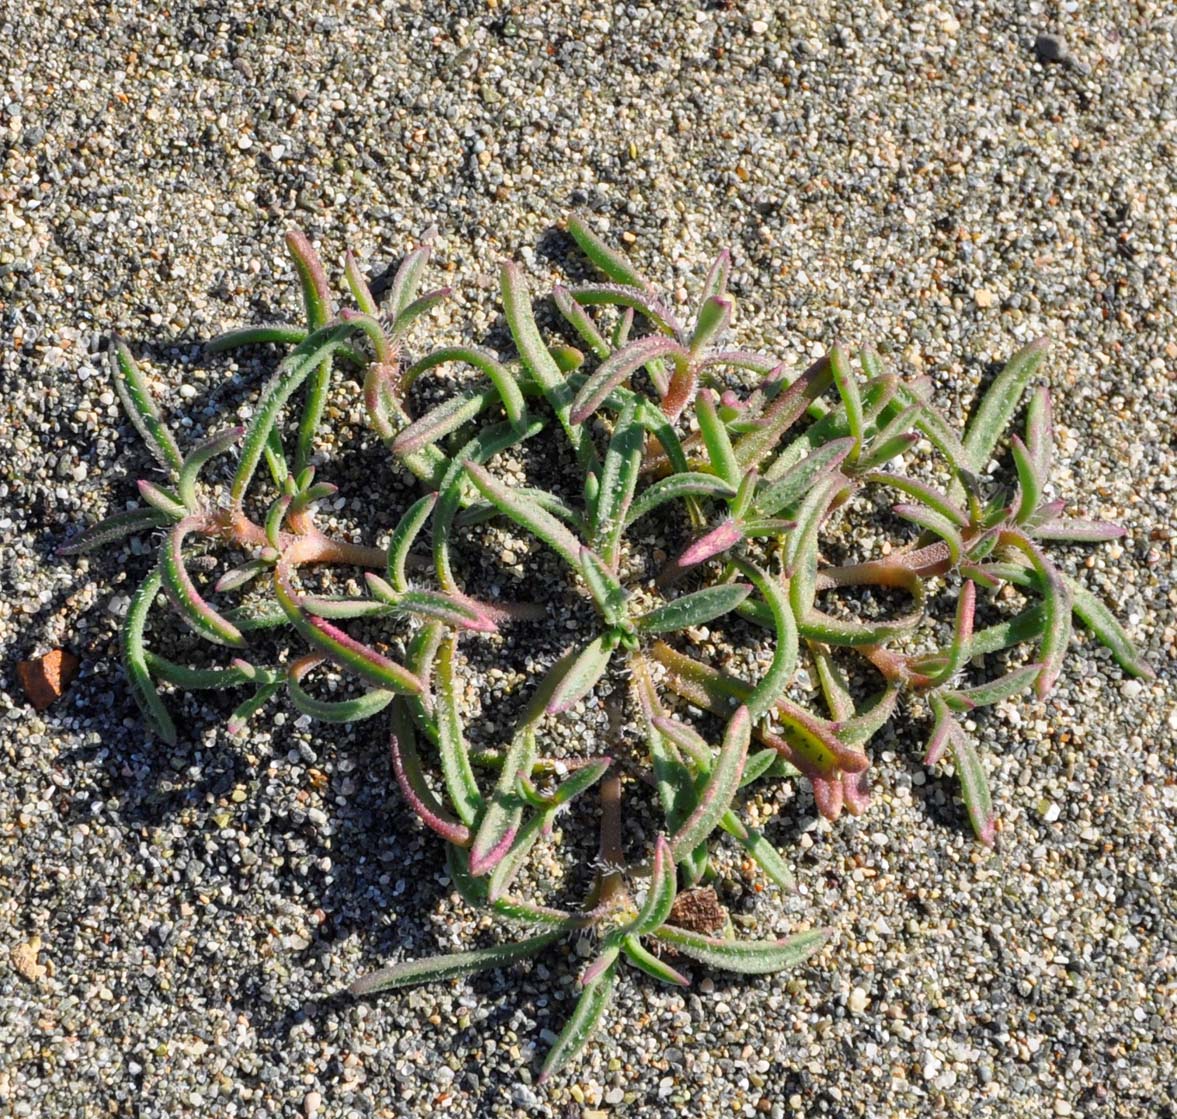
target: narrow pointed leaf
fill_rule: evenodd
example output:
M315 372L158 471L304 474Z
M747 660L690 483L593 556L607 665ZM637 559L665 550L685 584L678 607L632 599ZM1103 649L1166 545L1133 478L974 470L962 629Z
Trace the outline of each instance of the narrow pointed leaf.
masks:
M591 691L604 674L612 655L613 649L608 643L605 635L601 635L587 644L572 662L554 690L547 707L548 712L554 714L566 711Z
M703 388L696 397L696 413L702 438L708 453L708 457L713 473L735 489L740 485L744 472L740 467L724 422L718 414L714 391Z
M248 721L262 709L282 688L282 682L276 682L263 685L257 689L254 696L241 703L230 715L226 723L226 731L233 736L239 736L245 732Z
M284 324L263 324L224 332L205 343L204 352L210 354L218 354L236 348L245 346L271 343L283 345L296 345L304 340L308 333L305 328L289 326Z
M463 823L470 827L474 826L483 808L484 803L471 767L467 747L462 730L454 666L457 638L452 635L439 646L437 658L437 678L438 698L436 716L442 770L450 803Z
M690 981L680 972L644 948L637 937L631 935L623 938L620 948L630 963L655 979L675 986L686 987L690 985Z
M171 529L160 556L160 570L164 588L169 598L192 629L208 640L232 647L243 647L246 643L239 629L212 608L200 595L184 564L183 551L184 540L189 533L201 526L203 522L194 517L180 521Z
M141 480L136 484L140 494L146 502L156 510L167 515L168 520L174 521L182 518L188 514L191 507L186 505L181 501L178 493L174 493L147 480Z
M744 941L716 939L667 924L653 935L675 947L680 952L717 969L746 974L768 974L798 965L822 945L828 937L826 930L813 930L799 933L781 941Z
M603 360L611 353L612 347L600 332L594 322L578 303L574 300L566 287L562 285L556 285L553 290L553 300L560 312L586 344L596 357Z
M698 795L698 804L691 814L676 831L669 841L675 861L679 861L697 848L712 832L728 809L739 785L750 742L751 718L748 707L740 707L729 721L724 740L713 767Z
M699 311L694 330L689 345L692 355L697 355L705 348L713 344L717 338L725 332L730 324L733 306L731 299L716 295L711 295L704 300Z
M482 414L498 395L490 384L465 390L441 402L401 431L394 439L391 448L395 455L404 455L417 452L436 443Z
M632 524L661 505L668 502L696 496L724 499L734 497L737 489L720 478L709 474L688 472L674 474L651 485L635 500L626 517L626 526Z
M115 338L110 353L114 386L126 413L154 456L171 475L179 474L182 464L182 458L174 438L162 418L142 372L124 342Z
M110 516L85 531L78 538L58 548L58 555L69 555L80 554L108 544L128 536L150 531L168 524L172 518L156 509L135 509Z
M598 1028L611 1001L616 973L616 962L593 982L584 987L573 1013L544 1062L539 1078L541 1084L581 1052Z
M972 469L977 472L983 471L1020 401L1027 386L1035 374L1045 354L1048 344L1045 338L1039 338L1016 353L1009 361L972 412L963 445Z
M635 936L644 935L663 925L669 917L676 894L676 877L674 853L666 837L659 835L656 841L649 884L645 898L637 915L627 930Z
M550 932L511 944L500 945L458 953L442 955L415 961L406 961L367 975L353 982L348 992L357 997L389 989L456 978L486 970L506 967L518 961L535 955L557 939L562 933Z
M640 630L652 633L674 632L693 626L703 625L734 610L751 593L751 587L745 584L727 584L707 588L678 598L659 607L634 620L634 625Z
M1097 543L1122 538L1126 533L1124 527L1114 523L1101 521L1093 521L1075 518L1060 518L1041 522L1029 530L1032 536L1038 540L1086 543Z
M587 547L580 550L580 570L587 586L606 623L612 626L621 624L625 617L626 611L627 594L622 585L600 556Z
M736 568L754 584L770 610L776 638L771 664L746 701L752 720L758 721L781 696L795 674L799 648L798 626L786 595L786 591L777 580L749 562L738 561Z
M406 255L399 267L390 286L387 297L388 306L394 320L416 299L432 250L431 239L427 233L423 243Z
M995 823L987 777L973 743L967 734L953 722L950 743L963 797L975 835L985 846L992 846L995 840Z
M293 663L288 670L287 687L292 702L299 711L317 720L332 723L342 723L360 721L371 717L383 710L395 697L395 692L377 689L346 700L321 700L310 695L302 685L302 679L314 664L301 660Z
M968 711L983 706L990 706L1008 699L1029 687L1040 675L1042 666L1038 664L1030 664L1016 669L994 680L969 688L950 691L943 694L944 702L954 711Z
M900 502L893 507L893 511L899 516L934 534L944 541L948 548L950 564L954 567L959 562L963 552L964 546L960 531L949 518L926 506Z
M766 517L776 516L779 512L794 505L808 493L822 479L837 469L855 445L849 437L833 441L818 448L802 459L776 480L760 490L752 504L758 513Z
M575 570L580 570L580 551L582 544L563 524L533 501L504 484L479 465L467 461L464 468L477 489L504 514L531 532L555 551Z
M568 231L591 262L612 281L645 289L650 287L648 282L623 254L611 248L592 231L583 218L577 215L569 216L567 224Z
M1044 386L1039 386L1031 397L1027 412L1026 429L1026 445L1037 475L1044 482L1049 479L1051 473L1054 441L1052 411L1049 390Z
M521 422L525 409L524 397L512 373L488 351L474 346L455 346L436 350L415 362L405 372L406 383L411 384L420 373L449 362L463 362L476 368L486 375L502 403L508 419L513 425Z
M525 724L515 735L504 759L497 783L477 829L469 854L469 870L472 875L479 876L489 873L511 846L522 818L522 803L517 790L519 776L529 774L536 750L534 728Z
M849 457L853 461L862 445L864 431L863 404L853 367L845 350L839 345L835 345L830 352L830 369L835 387L840 397L846 413L846 422L854 445Z
M596 411L614 389L650 361L671 355L685 360L688 351L674 339L655 334L631 342L612 354L585 380L572 401L569 419L572 424L581 424Z
M452 844L466 847L472 838L469 828L452 816L436 797L426 781L421 766L411 722L406 716L400 703L393 709L393 729L390 739L394 773L402 794L424 824Z
M930 508L959 528L966 528L969 523L967 514L954 502L935 488L920 481L900 475L883 472L873 472L865 475L861 480L889 486L907 494Z
M170 746L177 742L176 728L154 685L148 666L144 637L147 616L162 585L161 577L157 569L149 574L132 598L120 630L120 644L124 668L131 687L132 695L152 730Z

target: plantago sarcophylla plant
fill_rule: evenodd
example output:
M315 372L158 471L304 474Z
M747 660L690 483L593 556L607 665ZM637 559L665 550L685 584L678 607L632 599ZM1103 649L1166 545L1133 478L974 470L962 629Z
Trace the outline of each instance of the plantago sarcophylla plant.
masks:
M1024 439L1008 439L1014 488L994 495L985 473L1043 360L1041 340L1018 352L975 408L962 437L931 402L928 383L884 372L873 351L838 347L797 375L775 358L726 345L734 311L727 253L709 271L690 321L681 321L636 269L574 217L567 228L606 282L553 290L553 301L579 347L540 335L523 273L512 263L501 269L502 308L518 355L511 361L478 346L450 345L409 360L405 332L447 293L417 295L429 248L416 249L398 270L382 312L350 255L344 274L355 307L336 312L321 261L300 233L287 238L303 290L307 327L266 326L225 334L211 349L268 342L293 344L244 429L228 429L181 455L126 347L114 345L112 366L127 410L168 476L166 484L140 483L144 508L103 521L71 551L144 530L164 531L158 562L129 607L122 638L128 676L149 721L169 741L176 733L155 683L184 688L254 687L232 720L235 727L282 688L300 710L324 720L388 719L394 777L404 802L446 845L448 872L463 898L530 932L521 941L392 966L355 982L356 995L508 965L568 936L593 935L597 952L578 975L579 1001L541 1072L547 1077L582 1050L607 1009L622 963L672 985L688 984L677 958L750 974L795 966L825 940L821 929L763 942L740 939L723 920L704 932L676 916L675 896L716 874L715 840L725 834L782 890L790 887L789 863L742 811L747 790L763 782L805 776L825 817L868 807L869 742L909 694L931 712L928 765L950 755L977 838L992 844L997 828L982 761L958 717L1032 687L1044 696L1058 676L1077 615L1130 674L1150 673L1104 604L1061 571L1048 554L1054 541L1099 541L1120 535L1116 525L1064 518L1062 502L1046 499L1053 441L1047 389L1030 391ZM564 573L547 597L571 594L592 607L593 629L565 648L529 630L540 670L497 749L472 749L460 637L499 643L502 630L546 613L465 589L487 525L526 537L558 559ZM396 460L423 485L382 547L325 536L313 508L335 489L315 479L315 440L339 362L361 371L366 419ZM601 813L590 889L581 900L545 896L534 856L562 834L556 819L593 791ZM147 647L146 624L161 589L200 638L229 649L222 666L181 666ZM866 515L912 528L877 555L834 562L853 532L841 518ZM359 568L367 595L310 594L299 578L308 565ZM192 573L194 545L239 554L209 600ZM348 630L347 621L409 626L402 664ZM442 368L474 370L429 407L413 416L418 380ZM252 631L284 627L296 645L266 665L245 659ZM317 698L305 678L324 663L363 690L348 700ZM979 626L980 597L1010 585L1027 605ZM200 478L208 460L237 448L239 458L227 492L217 495ZM654 839L628 858L624 823L634 811L654 821ZM583 711L603 703L610 731L594 738L572 728ZM300 388L304 398L289 460L282 418ZM543 442L540 477L517 479L531 441ZM266 591L235 607L220 599L260 583ZM997 676L978 671L980 660L999 654L1008 662ZM937 622L932 605L955 595L951 623ZM849 591L866 596L855 612L836 602ZM878 604L893 593L910 601L890 614ZM901 499L882 515L874 498L885 493ZM820 710L808 703L808 683L820 686ZM412 551L428 541L429 562Z

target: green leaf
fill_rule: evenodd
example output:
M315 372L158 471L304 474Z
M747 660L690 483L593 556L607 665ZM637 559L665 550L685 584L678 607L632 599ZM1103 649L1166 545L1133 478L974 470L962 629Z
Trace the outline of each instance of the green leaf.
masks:
M1012 357L973 410L963 444L969 465L974 472L983 471L1019 403L1028 384L1035 374L1045 354L1048 344L1046 338L1039 338L1019 351Z
M572 297L566 286L556 285L552 291L553 300L560 312L587 345L597 359L604 359L611 353L612 347L600 332L591 318Z
M244 427L235 427L226 430L203 441L184 458L177 482L177 490L182 504L189 510L196 510L199 504L195 487L198 474L203 465L213 457L230 449L235 445L244 433Z
M640 630L652 633L674 632L693 626L702 625L734 610L750 594L751 588L745 584L727 584L707 588L678 598L651 611L634 620L634 625Z
M733 488L739 487L744 473L738 462L725 424L718 414L715 393L709 389L702 389L696 397L696 415L701 436L708 453L709 462L714 473Z
M652 287L649 283L624 255L610 247L592 232L585 220L577 214L568 217L567 226L568 231L591 262L612 281L646 289Z
M770 666L746 700L753 721L759 720L785 691L795 672L799 650L798 630L795 618L786 596L786 591L776 579L748 561L737 561L735 567L753 583L767 605L772 617L776 641Z
M626 526L630 525L667 502L697 496L727 499L735 496L736 489L720 478L707 474L688 472L673 474L649 486L632 504L626 518Z
M531 532L555 551L577 572L581 570L580 557L581 542L559 521L536 503L500 481L479 465L467 461L465 471L479 491L505 515Z
M1020 439L1015 435L1009 439L1019 482L1019 494L1014 516L1016 523L1023 524L1031 518L1038 508L1042 498L1045 479L1039 475L1032 455Z
M600 557L590 549L582 548L580 552L580 570L585 582L605 621L610 626L623 625L626 617L627 592L617 578Z
M587 644L572 662L556 686L547 707L548 713L555 714L566 711L592 690L607 669L614 647L608 641L608 634L602 634Z
M1026 554L1039 577L1044 609L1044 624L1038 652L1041 670L1036 682L1036 693L1042 698L1049 692L1060 672L1067 650L1072 630L1073 597L1068 584L1037 546L1019 533L1008 534L1008 541Z
M498 396L492 386L484 385L465 390L444 400L405 428L396 436L391 445L392 452L397 455L406 455L418 452L432 445L481 415Z
M775 481L760 490L753 503L755 510L764 517L773 517L783 510L789 508L811 491L814 486L837 469L853 447L853 439L846 437L820 446L798 462Z
M204 351L208 354L217 354L243 346L273 343L283 345L296 345L305 340L308 332L305 328L288 326L284 324L264 324L256 326L245 327L222 333L205 343Z
M176 728L153 683L148 666L144 637L147 616L162 585L161 574L156 570L149 574L132 598L126 615L120 628L120 643L124 668L130 684L132 695L144 716L150 729L171 746L177 742Z
M780 941L752 942L711 938L667 924L653 934L659 939L674 946L680 952L715 968L745 974L767 974L795 966L803 961L823 944L829 935L825 930L813 930L799 933Z
M432 493L418 500L403 514L394 531L388 545L388 560L387 569L389 582L396 591L406 591L409 585L406 567L409 553L415 540L438 500L438 493Z
M389 989L456 978L486 970L506 967L515 962L535 955L562 935L559 931L546 933L514 943L437 956L420 960L403 962L362 977L351 984L349 994L358 997Z
M556 813L556 808L552 807L529 818L515 834L508 849L496 862L490 874L488 885L488 896L493 902L501 899L522 868L535 843L550 829Z
M114 514L88 529L77 538L58 549L58 555L70 555L84 553L128 536L150 531L168 524L172 518L156 509L134 509L126 512Z
M525 410L525 401L519 386L509 369L497 360L489 351L474 346L453 346L436 350L415 362L404 373L406 384L411 384L420 373L449 362L462 362L477 368L487 376L503 406L509 421L517 425L522 421Z
M992 846L995 840L995 823L987 778L972 741L954 722L950 736L950 743L964 802L976 836L985 845Z
M397 319L415 300L432 251L432 237L427 233L423 242L405 256L396 273L388 291L387 301L392 319Z
M622 938L621 951L634 966L657 980L676 986L687 987L691 982L680 972L644 948L636 936L629 935Z
M622 530L637 485L645 436L644 429L636 420L636 402L632 400L624 405L615 425L602 466L597 496L592 504L590 520L590 539L593 547L600 550L606 562L611 568L618 555Z
M676 831L669 841L676 863L686 857L708 838L730 806L739 785L750 742L751 717L747 706L741 706L730 719L722 745L710 773L698 793L698 802L691 814Z
M885 472L871 472L861 477L864 482L872 482L892 487L916 499L959 528L966 528L969 523L967 514L955 503L937 489L918 480Z
M645 898L637 915L628 928L629 933L638 936L651 932L665 923L670 915L676 895L676 881L675 860L671 846L664 835L659 835L656 841L649 883Z
M430 788L423 773L411 722L402 703L393 706L390 742L394 774L403 795L419 818L425 825L448 841L449 847L447 855L455 851L455 845L467 846L471 838L470 830L449 813ZM461 876L450 870L460 891L466 896Z
M934 509L921 505L906 503L899 503L893 506L893 512L898 516L915 524L939 537L947 545L949 563L954 568L960 561L965 547L960 531L951 520Z
M773 883L780 889L787 892L793 890L794 882L792 872L772 843L766 839L760 831L753 829L748 829L743 836L737 836L737 840L748 854L759 866Z
M1130 638L1111 612L1101 600L1069 577L1063 575L1072 596L1074 611L1099 640L1107 647L1124 670L1135 676L1149 678L1155 677L1156 673L1137 651Z
M326 620L309 615L303 610L299 597L290 585L291 565L287 555L276 565L274 573L274 589L277 602L295 628L312 647L324 654L338 666L352 672L370 684L402 694L423 694L423 682L407 669L352 638Z
M437 657L438 694L436 715L442 771L450 802L461 821L472 828L481 814L484 803L471 767L467 747L462 730L454 668L457 638L453 634L441 643Z
M556 1072L581 1052L597 1029L611 1001L616 974L615 962L594 981L584 987L572 1016L549 1053L542 1067L538 1082L543 1084Z
M310 695L302 686L302 679L314 664L303 661L296 661L288 668L287 687L291 700L299 711L317 720L333 723L342 723L360 721L371 717L383 710L396 697L394 692L378 689L347 700L327 701L318 699Z
M501 290L505 316L523 364L539 386L576 449L579 463L587 469L595 464L597 456L588 432L579 430L570 420L571 394L566 377L543 342L536 325L526 282L520 269L511 261L503 265L501 276Z
M848 355L841 345L835 345L830 352L830 369L834 385L842 401L846 414L846 422L854 445L848 456L852 462L858 457L858 453L862 446L864 431L863 405L857 382Z
M1041 673L1041 664L1031 664L1016 669L994 680L966 689L959 689L943 693L944 701L955 711L969 711L977 707L993 705L1010 698L1027 688Z
M479 876L489 873L512 845L522 817L522 802L517 790L519 776L529 774L536 751L534 728L525 724L515 735L504 759L497 783L480 822L469 852L469 870L472 875Z
M129 350L120 339L114 338L110 355L114 386L126 413L153 455L170 475L177 475L182 467L182 458L173 436L163 420L145 379Z
M1044 386L1039 386L1031 397L1027 412L1026 429L1026 444L1038 478L1044 483L1049 479L1051 473L1054 441L1051 403L1049 390Z
M732 300L715 294L704 299L698 314L695 327L689 345L692 357L698 356L704 348L712 344L716 338L724 333L730 324L733 307Z

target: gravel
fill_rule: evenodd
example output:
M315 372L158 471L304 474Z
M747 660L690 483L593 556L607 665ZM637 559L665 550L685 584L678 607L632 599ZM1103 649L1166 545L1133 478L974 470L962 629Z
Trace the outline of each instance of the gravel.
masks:
M1174 657L1177 635L1173 492L1177 477L1177 24L1167 3L885 6L842 3L589 6L555 2L149 5L14 0L0 14L0 384L0 760L0 1112L17 1116L674 1116L1173 1116L1177 978ZM65 562L53 550L80 525L126 502L146 461L108 386L103 341L116 331L141 355L168 412L197 433L251 401L267 359L204 360L200 342L227 326L298 314L281 233L298 223L337 265L347 244L379 274L431 223L441 228L437 260L460 294L438 334L496 330L495 267L511 255L540 283L581 267L554 225L573 208L587 213L673 293L699 280L715 250L733 247L740 338L804 363L836 339L876 342L902 370L930 375L947 410L958 415L1002 356L1047 332L1060 433L1054 488L1081 514L1119 519L1130 531L1116 546L1068 552L1066 564L1113 604L1158 671L1157 681L1130 682L1085 634L1053 694L1004 706L975 728L1001 819L994 853L970 841L951 775L918 766L923 725L902 725L876 749L875 804L860 820L818 821L807 793L787 801L770 831L795 861L798 889L789 898L736 881L728 905L761 935L819 923L835 929L830 946L794 974L748 981L701 971L686 994L627 978L600 1039L549 1087L534 1084L539 1057L566 1020L577 963L573 943L526 968L355 1003L339 992L382 959L451 949L489 935L452 893L432 842L399 810L377 724L332 731L281 715L236 743L221 729L226 706L186 700L174 750L147 738L117 668L116 625L147 562L138 545ZM68 694L39 716L23 700L15 663L60 646L83 660Z

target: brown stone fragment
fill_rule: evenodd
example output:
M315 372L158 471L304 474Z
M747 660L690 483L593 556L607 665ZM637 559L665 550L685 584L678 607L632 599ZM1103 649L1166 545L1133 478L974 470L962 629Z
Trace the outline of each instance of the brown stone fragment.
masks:
M11 958L14 969L24 978L31 982L36 982L44 976L47 970L45 966L39 963L38 956L42 943L40 937L35 935L26 942L15 945L11 950Z
M76 674L80 663L77 657L65 649L55 649L40 657L18 663L17 670L22 687L31 705L39 712L44 710L63 694Z
M713 888L708 886L692 888L679 893L674 900L668 919L668 923L686 930L706 935L720 931L726 926L727 913Z

